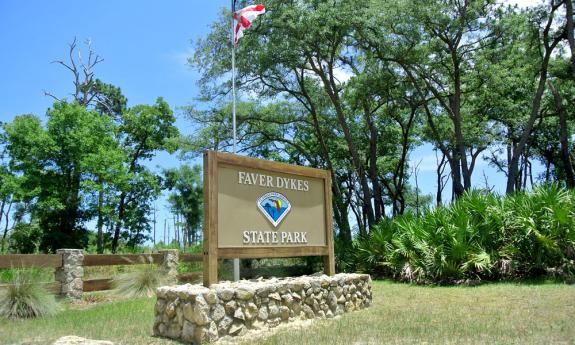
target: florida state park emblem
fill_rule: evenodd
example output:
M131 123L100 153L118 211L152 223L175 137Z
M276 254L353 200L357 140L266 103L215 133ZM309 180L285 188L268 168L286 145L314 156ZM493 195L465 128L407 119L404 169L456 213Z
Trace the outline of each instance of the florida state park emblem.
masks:
M291 209L291 205L287 198L280 193L274 192L268 192L260 197L257 201L258 208L270 223L275 227L277 227L289 212Z

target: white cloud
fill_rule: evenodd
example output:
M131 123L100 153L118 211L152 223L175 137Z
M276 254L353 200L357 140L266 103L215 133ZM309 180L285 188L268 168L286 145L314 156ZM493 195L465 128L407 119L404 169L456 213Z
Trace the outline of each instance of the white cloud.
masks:
M338 67L334 69L334 77L340 82L338 83L343 83L347 82L350 78L354 76L354 74L350 71L346 69L339 67Z

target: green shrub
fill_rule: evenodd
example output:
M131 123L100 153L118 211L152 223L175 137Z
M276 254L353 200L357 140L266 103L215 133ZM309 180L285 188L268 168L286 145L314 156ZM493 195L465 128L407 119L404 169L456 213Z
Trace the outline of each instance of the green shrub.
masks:
M369 236L355 240L351 267L357 270L414 282L427 283L433 282L448 283L465 279L533 278L548 274L558 276L565 280L572 280L575 273L575 193L555 186L537 187L531 192L500 198L484 192L471 191L450 206L427 210L422 216L405 215L392 219L385 219L372 229Z
M506 228L507 232L506 243L502 250L502 254L508 257L514 264L514 269L519 276L532 277L540 275L551 269L567 265L575 259L575 193L558 187L554 184L545 188L538 188L527 194L521 193L509 198L504 199L504 210L507 220Z
M38 282L38 278L33 271L22 269L12 269L10 278L6 287L0 290L0 316L11 319L22 318L42 317L52 315L56 313L60 310L60 306L56 301L54 296L44 289Z

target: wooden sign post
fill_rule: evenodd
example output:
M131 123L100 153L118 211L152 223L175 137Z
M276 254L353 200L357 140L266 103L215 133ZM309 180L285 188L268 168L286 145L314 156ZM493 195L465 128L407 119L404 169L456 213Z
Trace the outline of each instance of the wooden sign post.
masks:
M329 275L335 274L333 247L331 189L331 177L329 171L280 163L207 150L204 154L204 279L205 287L218 282L218 260L234 258L269 258L307 256L324 256L324 272Z

